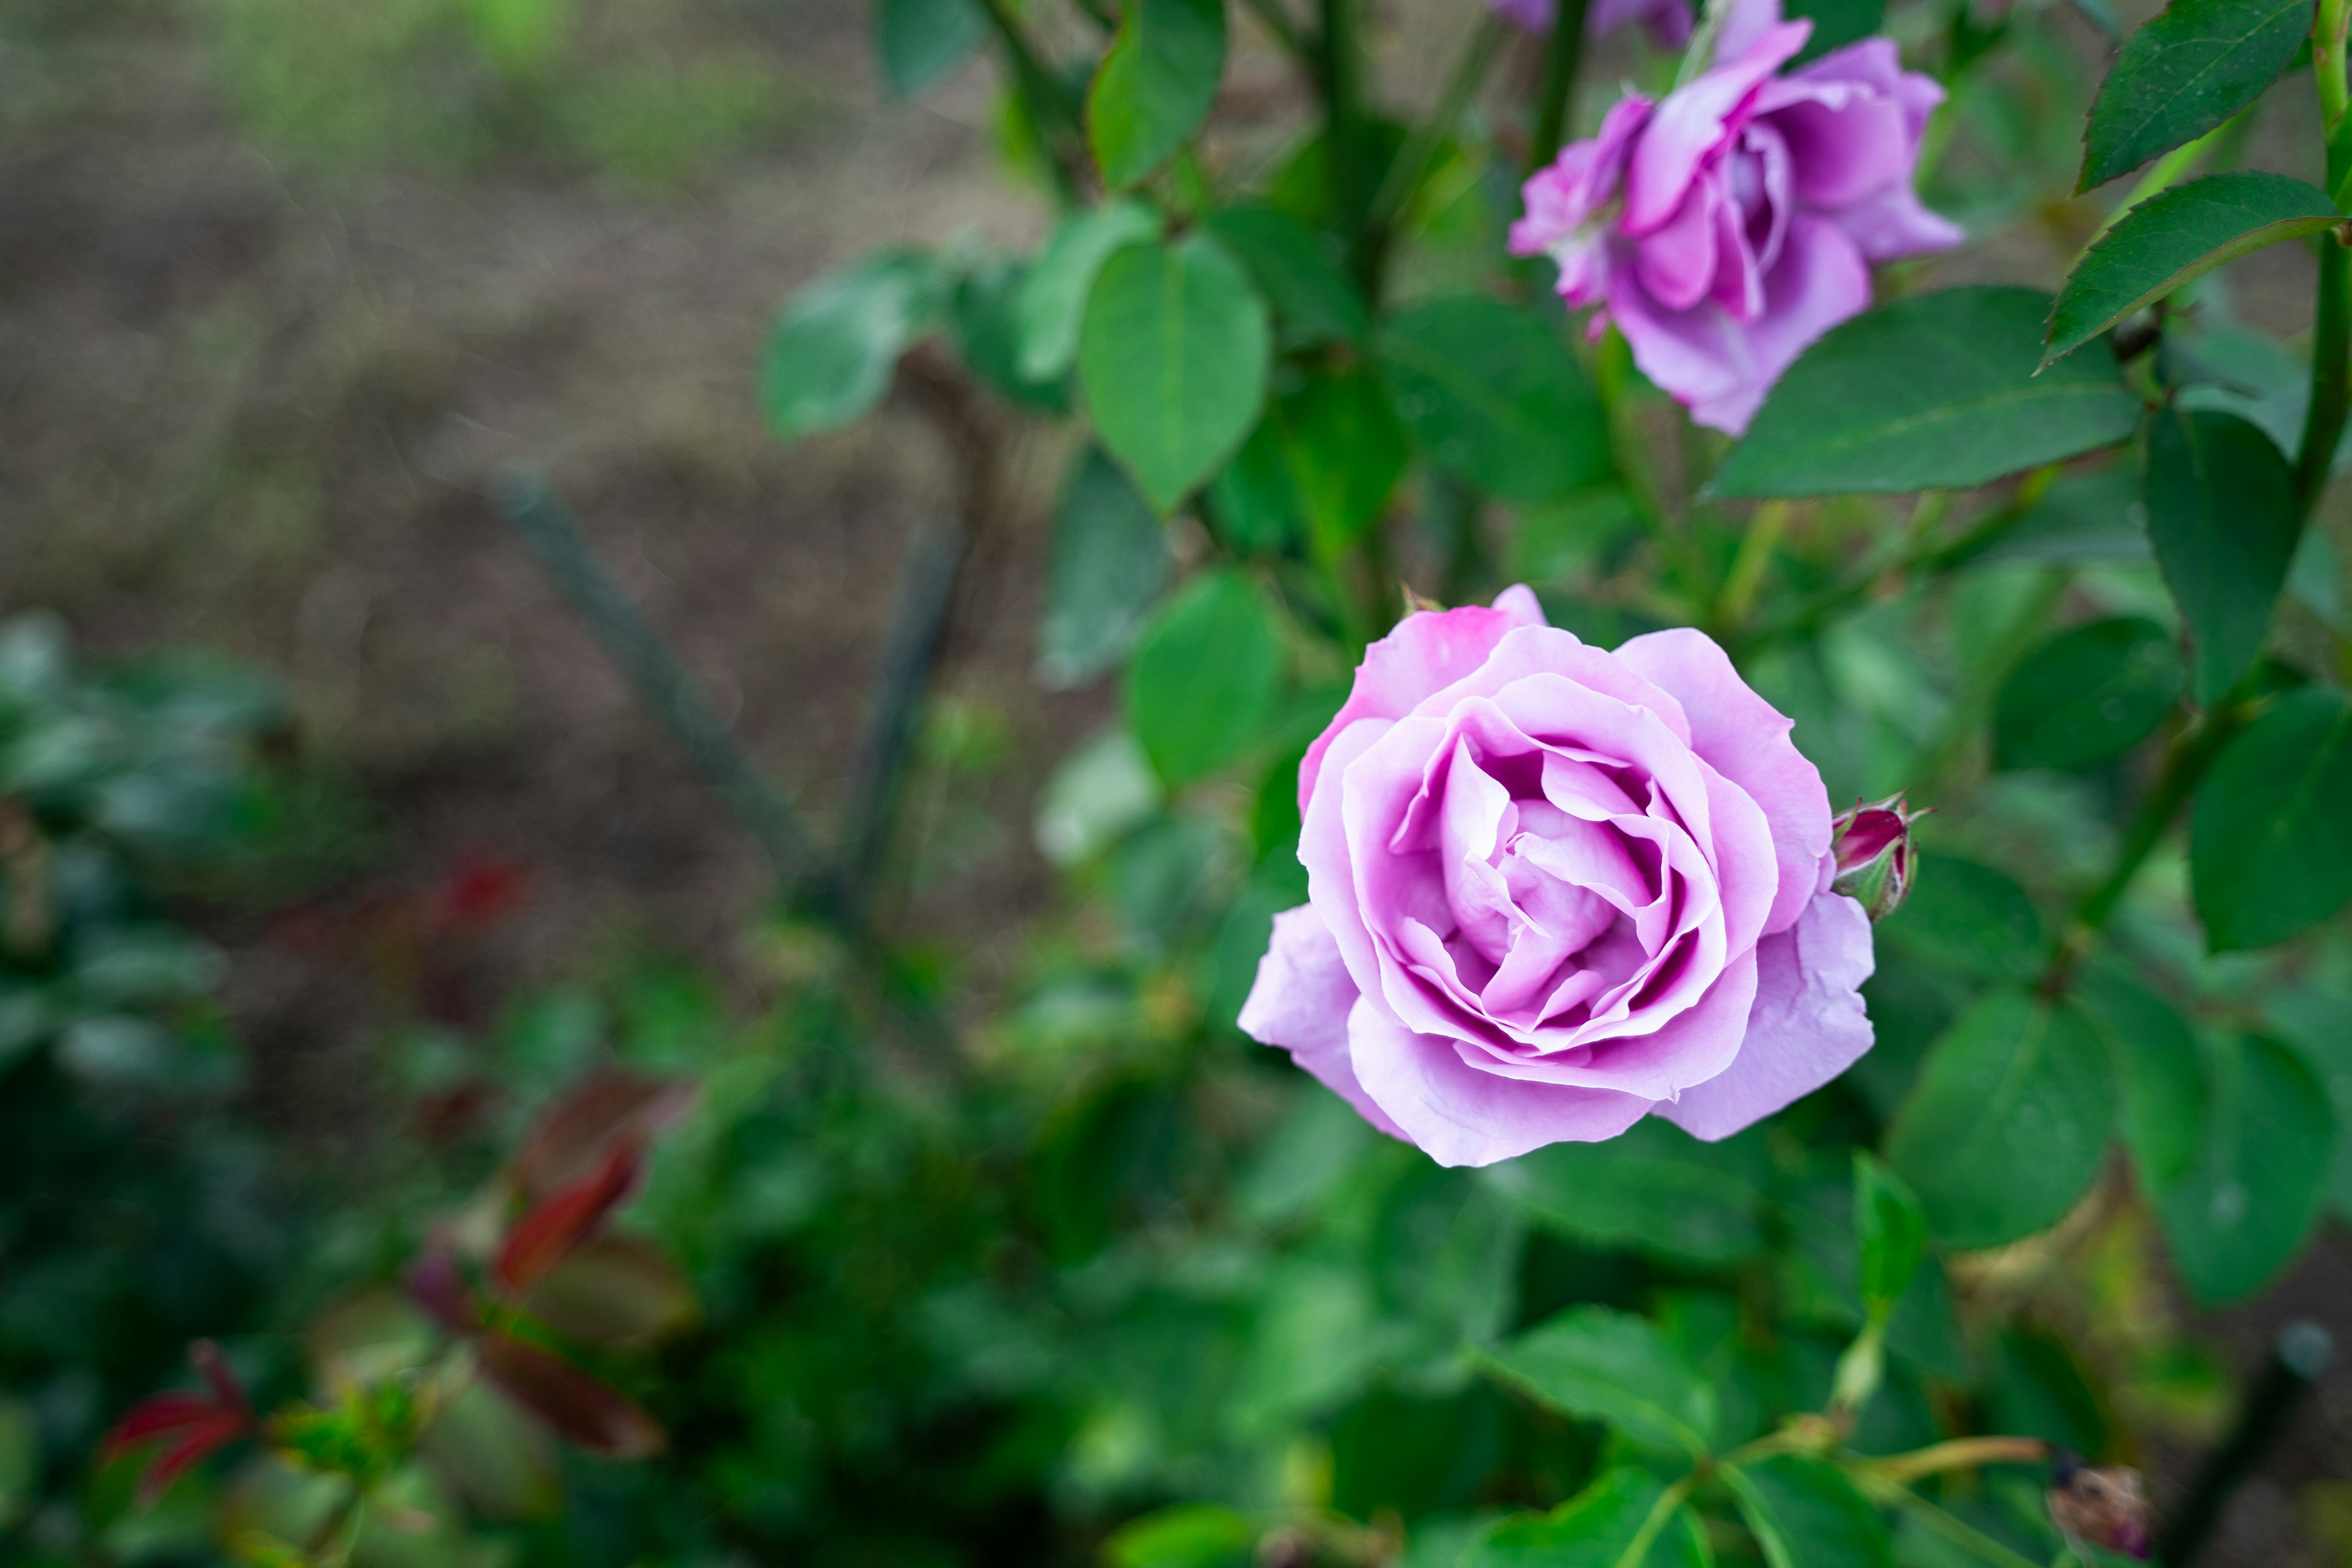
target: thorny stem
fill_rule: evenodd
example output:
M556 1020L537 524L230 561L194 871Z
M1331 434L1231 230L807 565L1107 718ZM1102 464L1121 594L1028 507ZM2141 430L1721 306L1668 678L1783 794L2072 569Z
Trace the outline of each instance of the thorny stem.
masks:
M1525 172L1530 176L1553 162L1559 151L1568 126L1575 79L1580 59L1589 0L1555 0L1551 30L1547 40L1544 73L1539 89L1537 116Z

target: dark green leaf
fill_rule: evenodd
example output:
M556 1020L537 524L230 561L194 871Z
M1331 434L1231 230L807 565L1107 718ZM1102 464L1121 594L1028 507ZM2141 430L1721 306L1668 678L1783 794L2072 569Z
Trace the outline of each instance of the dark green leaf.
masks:
M1087 101L1089 140L1107 184L1115 190L1128 188L1156 171L1201 128L1215 99L1227 49L1223 0L1129 0L1113 45L1096 76Z
M1617 1139L1597 1143L1562 1142L1487 1167L1486 1177L1544 1227L1598 1247L1629 1248L1675 1261L1721 1265L1754 1255L1763 1245L1762 1216L1769 1169L1759 1140L1744 1137L1712 1144L1701 1142L1660 1118L1645 1118Z
M2146 1192L2157 1193L2189 1166L2200 1142L2207 1089L2203 1062L2194 1033L2177 1011L2111 963L2094 967L2080 978L2074 993L2085 1020L2106 1047L2121 1087L2120 1131Z
M2278 449L2258 427L2232 414L2173 408L2151 419L2145 472L2148 534L2165 581L2180 610L2191 641L2191 688L2200 704L2215 701L2252 667L2264 642L2277 597L2294 555L2301 521L2291 471Z
M1726 497L1781 497L1965 488L2122 441L2137 427L2141 405L2125 389L2112 355L2103 351L2074 355L2037 375L2042 327L2052 301L2038 291L2007 287L1967 287L1914 297L1876 309L1832 329L1781 376L1744 438L1727 457L1710 488Z
M788 302L768 345L761 378L762 403L772 425L788 439L840 427L865 416L887 391L898 358L913 342L934 328L948 299L948 279L929 253L896 249L872 257L800 292Z
M1970 1248L1999 1245L2044 1228L2062 1217L2088 1186L2103 1160L2112 1119L2113 1080L2101 1043L2071 1005L2042 1003L2020 991L1996 991L1968 1008L1935 1048L1915 1091L1897 1116L1885 1142L1888 1162L1916 1191L1934 1235L1949 1247Z
M1538 501L1600 482L1613 471L1607 430L1601 406L1556 330L1531 314L1482 295L1434 299L1409 307L1385 322L1379 335L1379 355L1400 416L1433 462L1496 496Z
M1912 890L1905 904L1876 929L1884 940L1932 968L1983 979L2024 979L2034 973L2046 955L2046 937L2032 901L2016 881L1990 867L1938 854L1921 854L1916 860Z
M1785 8L1788 19L1808 18L1815 26L1802 51L1791 62L1792 66L1801 65L1880 31L1885 15L1885 0L1795 0Z
M878 0L876 14L876 45L889 90L902 100L918 95L967 57L981 42L988 26L985 16L974 0Z
M1489 1352L1494 1366L1543 1404L1566 1413L1605 1421L1644 1446L1703 1455L1712 1438L1716 1408L1710 1388L1653 1325L1643 1319L1600 1306L1583 1306L1564 1312Z
M2307 688L2284 699L2225 747L2199 792L2192 822L2189 858L2194 903L2215 950L2254 948L2277 942L2333 914L2352 894L2352 704L2337 692Z
M2038 1437L2084 1454L2099 1454L2106 1445L2108 1428L2096 1394L2079 1363L2061 1339L2044 1331L2024 1328L2001 1332L1994 1342L1989 1404L1997 1430Z
M1866 1308L1874 1314L1889 1310L1904 1293L1924 1257L1927 1222L1917 1199L1895 1175L1865 1151L1854 1151L1854 1209L1859 1263L1858 1285Z
M2291 62L2312 26L2312 0L2176 0L2127 39L2092 105L2084 132L2084 162L2077 191L2087 191L2216 128L2259 97Z
M1369 319L1360 294L1326 249L1320 237L1287 214L1267 206L1235 206L1214 211L1202 222L1247 268L1293 340L1307 343L1362 338L1369 330Z
M2212 175L2162 192L2135 206L2090 247L2063 285L2052 314L2043 363L2054 362L2123 320L2213 268L2266 246L2322 232L2343 220L2326 194L2303 182L2275 174L2246 171Z
M1065 412L1068 400L1065 377L1030 378L1020 368L1019 304L1024 293L1029 268L1018 263L1000 261L977 267L963 278L956 289L951 321L957 350L967 366L983 382L1020 406L1052 414Z
M1466 1548L1453 1568L1699 1568L1713 1562L1698 1521L1685 1504L1665 1514L1662 1526L1643 1541L1644 1531L1664 1493L1664 1484L1646 1470L1628 1466L1610 1470L1565 1504L1549 1513L1520 1515L1493 1523Z
M2228 1041L2213 1057L2213 1094L2206 1142L2194 1165L2159 1195L2158 1213L2176 1267L2193 1296L2208 1303L2246 1296L2272 1279L2300 1249L2317 1220L2338 1132L2325 1091L2305 1063L2285 1047L2261 1037L2246 1036Z
M1752 1465L1727 1468L1720 1473L1770 1568L1893 1568L1891 1537L1877 1511L1832 1466L1807 1458L1784 1453Z
M2340 990L2294 986L2272 988L2264 1008L2265 1018L2281 1039L2296 1048L2326 1091L2338 1131L2326 1199L2332 1213L2342 1221L2352 1224L2352 997Z
M1306 529L1278 420L1270 412L1212 482L1205 495L1207 519L1222 542L1243 555L1280 555L1288 553L1304 542Z
M1241 268L1213 239L1196 232L1171 245L1133 244L1104 263L1087 307L1078 349L1081 379L1097 430L1158 510L1169 512L1229 458L1255 423L1264 399L1271 349L1267 311Z
M1339 559L1379 520L1409 458L1408 440L1378 379L1365 369L1351 369L1316 376L1277 403L1273 416L1283 436L1283 447L1312 549L1322 559Z
M1207 1504L1181 1504L1150 1512L1118 1528L1103 1545L1104 1560L1115 1568L1221 1568L1246 1563L1260 1531L1248 1517L1229 1509Z
M1172 786L1200 777L1238 755L1260 737L1275 710L1283 673L1283 645L1268 608L1250 579L1234 571L1211 571L1194 578L1163 607L1146 632L1129 668L1125 693L1129 720L1160 776Z
M1015 307L1019 374L1030 382L1057 381L1076 363L1083 319L1097 276L1108 257L1129 243L1157 237L1161 223L1153 212L1131 201L1117 200L1064 219L1028 271Z
M1171 565L1164 528L1122 470L1097 449L1089 447L1070 478L1056 512L1048 556L1046 610L1040 628L1038 674L1047 687L1065 688L1081 684L1113 666L1133 644L1153 603L1170 580Z
M2139 617L2118 617L2075 627L2046 641L2019 663L2001 686L1994 716L1994 752L2000 767L2076 768L2102 760L2139 742L2153 731L2179 699L2187 679L2172 637L2159 625Z

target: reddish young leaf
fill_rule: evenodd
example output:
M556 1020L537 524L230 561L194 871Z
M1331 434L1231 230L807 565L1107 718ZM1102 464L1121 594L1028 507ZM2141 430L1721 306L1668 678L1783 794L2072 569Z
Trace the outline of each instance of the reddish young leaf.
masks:
M202 1340L191 1347L190 1360L209 1386L206 1394L171 1390L137 1402L104 1438L99 1453L105 1461L159 1439L171 1439L146 1466L138 1489L141 1507L152 1506L181 1475L208 1455L248 1434L255 1427L249 1403L216 1344Z
M536 1196L580 1178L604 1160L616 1142L645 1144L656 1131L682 1114L691 1102L694 1086L682 1080L655 1078L610 1068L589 1073L541 1114L512 1163L511 1173L527 1195Z
M649 1413L602 1381L545 1350L493 1329L478 1338L475 1350L485 1375L520 1406L540 1419L562 1437L584 1449L614 1458L639 1458L656 1453L667 1444L666 1432Z
M510 1292L526 1291L597 1230L635 1187L644 1169L643 1149L634 1142L625 1142L613 1149L600 1168L583 1179L552 1193L524 1215L509 1232L494 1268L499 1282Z
M520 864L492 852L475 850L459 857L431 892L426 918L428 925L446 930L481 930L495 925L519 908L528 897L529 875Z

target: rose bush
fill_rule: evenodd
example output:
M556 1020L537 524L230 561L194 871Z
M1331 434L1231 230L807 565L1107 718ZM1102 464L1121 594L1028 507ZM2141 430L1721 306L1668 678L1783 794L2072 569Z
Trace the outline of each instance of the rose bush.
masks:
M1736 435L1743 432L1775 380L1821 334L1870 305L1872 264L1949 248L1965 236L1918 201L1913 182L1927 120L1945 93L1929 77L1903 70L1892 39L1871 37L1782 75L1813 32L1811 20L1781 21L1779 0L1740 0L1723 25L1710 67L1659 100L1631 93L1610 110L1595 138L1572 143L1525 184L1525 212L1510 234L1515 254L1549 256L1559 265L1559 291L1571 305L1599 307L1589 326L1595 334L1613 323L1646 376L1689 408L1694 420Z
M1821 775L1790 741L1790 721L1754 693L1712 639L1690 628L1649 633L1606 652L1549 625L1524 585L1499 595L1494 607L1415 613L1368 652L1348 700L1307 753L1298 780L1310 902L1280 915L1240 1026L1293 1057L1379 1126L1448 1164L1486 1164L1555 1141L1609 1139L1654 1110L1705 1139L1723 1138L1830 1080L1870 1047L1873 1034L1857 989L1872 972L1870 921L1858 902L1832 890L1832 820Z

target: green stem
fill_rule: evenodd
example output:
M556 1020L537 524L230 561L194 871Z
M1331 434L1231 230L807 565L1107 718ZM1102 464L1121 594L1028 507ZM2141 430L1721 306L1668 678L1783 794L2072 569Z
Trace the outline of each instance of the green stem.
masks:
M1374 193L1368 163L1361 105L1363 59L1358 28L1357 0L1320 0L1319 31L1316 40L1317 71L1327 119L1326 144L1334 201L1348 244L1351 271L1369 300L1377 300L1378 259L1369 226Z
M2352 365L2352 252L2333 234L2319 240L2319 271L2315 319L2313 335L2310 400L2295 471L2298 503L2305 518L2312 512L2326 488L2347 417L2347 401L2352 401L2352 379L2347 379Z
M1082 184L1086 142L1080 110L1037 54L1009 9L1007 0L982 0L987 15L1012 65L1016 90L1024 99L1044 141L1055 178L1057 192L1066 205L1076 205Z
M1558 155L1569 124L1573 89L1583 43L1588 0L1556 0L1538 103L1538 111L1527 167L1529 175L1549 164Z
M1406 208L1436 154L1486 75L1506 31L1501 22L1490 12L1478 23L1429 116L1414 128L1381 184L1371 205L1370 224L1377 230L1385 232Z

